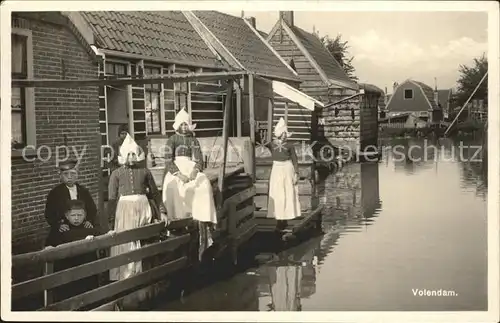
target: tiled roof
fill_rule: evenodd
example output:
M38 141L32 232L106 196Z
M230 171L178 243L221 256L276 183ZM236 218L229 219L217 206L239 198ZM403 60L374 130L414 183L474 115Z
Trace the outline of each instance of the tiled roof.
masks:
M214 11L195 11L194 13L200 20L236 59L249 71L261 74L299 80L293 73L271 50L254 32L245 22L242 18Z
M437 104L434 99L434 90L429 86L424 83L417 81L411 81L414 83L419 85L422 89L425 95L431 104L431 105L433 109L437 109L438 108Z
M301 43L324 72L328 78L333 80L337 80L349 83L354 83L346 74L340 65L331 54L325 47L321 42L319 38L311 33L305 31L300 28L295 26L290 26L291 29L297 37Z
M207 66L222 66L202 39L180 11L83 11L82 15L94 32L96 40L96 46L100 48L122 52L172 60L195 63Z
M443 109L447 108L449 104L449 100L451 95L451 89L440 89L442 90L438 90L438 100L441 105L441 106Z

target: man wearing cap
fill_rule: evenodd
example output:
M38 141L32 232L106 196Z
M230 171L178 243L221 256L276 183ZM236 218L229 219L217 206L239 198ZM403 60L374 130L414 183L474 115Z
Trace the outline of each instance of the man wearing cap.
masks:
M85 205L87 216L84 227L89 228L96 227L96 222L97 208L89 191L83 186L77 183L78 180L77 161L73 160L67 160L59 164L61 183L55 187L49 192L46 203L45 212L45 217L52 230L57 230L61 232L69 230L69 227L65 217L65 207L70 200L81 200Z

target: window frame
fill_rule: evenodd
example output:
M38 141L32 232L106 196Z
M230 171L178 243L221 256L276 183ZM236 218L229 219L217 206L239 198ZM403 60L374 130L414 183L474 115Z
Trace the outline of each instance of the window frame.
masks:
M174 82L174 107L176 115L181 109L181 95L184 95L185 103L186 107L185 107L190 116L191 116L190 92L190 82L188 81L186 82ZM184 67L179 67L175 66L174 73L189 73L192 71L188 68ZM186 87L184 91L182 88L182 84Z
M24 99L24 116L23 120L25 132L25 143L21 146L15 148L11 146L11 156L16 157L31 156L36 154L36 118L35 113L34 88L21 88L21 92ZM28 29L17 28L13 27L11 30L11 41L12 39L12 35L18 35L16 36L26 37L26 79L33 79L34 72L33 49L33 44L32 31ZM16 77L12 71L12 60L11 63L11 78ZM12 105L11 107L11 117L12 115Z
M164 109L163 102L164 98L163 91L163 82L152 84L145 84L144 89L144 101L146 128L146 135L163 135L165 126L164 123ZM158 97L157 102L158 106L157 114L159 125L159 130L150 132L148 130L148 126L147 117L149 113L151 117L150 126L153 131L153 110L148 111L146 107L148 106L148 100L152 103L151 96L152 98L152 93L157 93ZM148 76L147 70L156 70L160 73L157 75L163 75L163 67L160 65L148 64L144 64L144 75ZM157 87L155 88L155 84Z
M410 88L406 88L408 89L404 89L403 92L403 99L406 100L413 100L414 98L414 90ZM406 95L406 91L411 91L411 98L407 98Z

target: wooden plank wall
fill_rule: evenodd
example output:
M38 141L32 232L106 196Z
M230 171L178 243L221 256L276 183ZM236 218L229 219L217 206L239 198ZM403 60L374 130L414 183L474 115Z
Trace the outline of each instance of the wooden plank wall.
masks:
M270 40L269 42L274 49L288 62L289 62L293 59L296 71L303 82L300 85L300 90L305 93L317 99L322 102L327 102L328 96L328 88L321 78L319 74L302 53L285 31L282 34L279 30Z
M309 142L311 139L312 128L311 127L312 111L306 109L280 96L276 95L274 100L275 104L273 118L273 132L274 130L274 125L276 125L280 118L288 119L287 121L288 131L293 133L291 138L289 140L292 142ZM288 117L285 118L285 112L286 104L288 104Z

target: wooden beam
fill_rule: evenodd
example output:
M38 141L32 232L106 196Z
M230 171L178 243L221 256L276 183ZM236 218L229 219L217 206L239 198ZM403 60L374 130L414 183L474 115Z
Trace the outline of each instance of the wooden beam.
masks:
M236 111L237 131L237 136L240 137L242 136L242 90L241 79L240 82L238 82L234 83L237 84L236 89Z
M250 136L252 144L252 160L251 158L252 164L252 178L255 182L256 165L255 167L255 148L256 144L255 137L255 127L256 123L255 118L255 108L254 85L254 78L253 74L248 74L249 86L249 114L250 132Z
M486 78L488 74L488 71L487 71L474 90L468 99L463 106L454 119L447 129L444 134L445 137L454 124L458 119L460 115L467 106L469 102L472 98L483 82Z
M82 79L72 80L50 79L12 79L12 87L17 87L28 88L33 87L42 88L68 88L87 87L111 85L114 86L137 85L163 83L168 84L193 81L206 81L221 80L239 78L248 73L244 71L233 71L229 72L217 72L195 73L177 73L166 75L158 75L147 77L138 76L140 77L111 78L103 80L99 79Z
M255 196L256 192L255 186L251 186L243 191L237 193L233 195L225 201L222 210L225 211L232 205L236 205Z
M224 109L223 130L223 161L222 165L219 170L218 184L219 194L218 204L218 208L221 209L223 204L223 193L226 163L227 161L227 155L228 139L229 135L228 133L230 120L229 119L230 115L230 111L232 103L233 81L229 81L227 88L227 92L225 105Z
M135 241L150 238L160 233L165 226L165 222L161 222L118 233L115 236L107 235L96 236L93 240L81 240L61 245L57 247L34 252L27 253L16 255L12 257L12 267L23 266L31 266L37 263L53 262L55 260L62 259L77 255L126 243L131 241Z
M274 108L274 98L271 98L268 102L268 115L267 138L266 138L268 143L270 143L272 139L273 122Z

